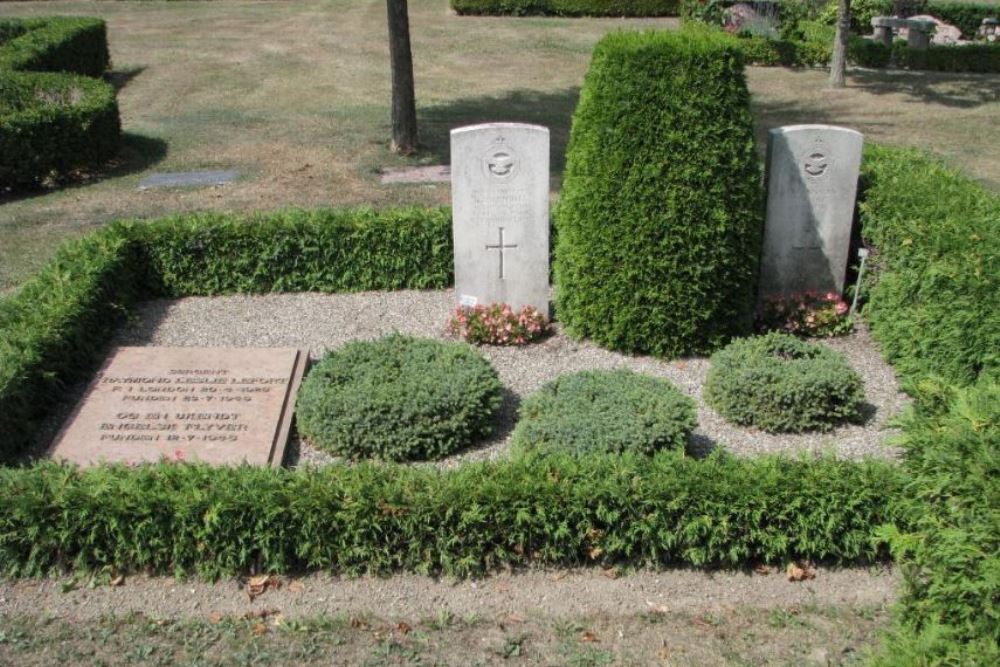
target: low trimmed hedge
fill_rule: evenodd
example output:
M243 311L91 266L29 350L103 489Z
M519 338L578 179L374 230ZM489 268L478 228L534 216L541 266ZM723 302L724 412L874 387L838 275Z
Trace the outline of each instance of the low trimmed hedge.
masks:
M874 249L863 295L868 299L863 312L884 354L904 379L912 383L933 374L960 385L974 384L981 375L1000 375L1000 318L996 312L1000 285L1000 198L934 157L920 150L867 146L862 166L861 227L864 242Z
M466 576L524 564L563 566L598 564L729 566L794 559L855 563L884 558L886 551L872 536L877 525L895 520L894 499L903 481L895 465L883 462L847 462L829 458L799 461L776 457L743 460L715 455L701 462L670 451L653 456L526 457L515 461L470 464L448 472L426 467L365 464L297 470L160 463L135 469L119 466L81 470L49 463L0 472L0 572L10 576L32 576L63 568L191 574L209 577L251 572L285 573L306 570L381 574L400 570Z
M37 424L70 383L86 378L95 369L109 335L137 300L154 297L288 291L356 291L380 289L443 288L452 283L452 244L450 215L445 209L343 210L289 211L244 216L229 214L191 214L148 223L119 223L65 245L50 264L13 294L0 299L0 459L13 459L26 447Z
M377 341L354 341L328 353L312 367L302 384L296 402L296 418L300 432L314 446L351 459L371 458L395 461L439 459L471 445L492 432L502 401L503 387L493 366L469 345L393 334Z
M117 153L121 128L115 88L105 82L85 77L45 72L0 72L0 188L34 185L53 174L65 174L77 168L104 163Z
M666 379L636 373L626 369L608 370L585 371L564 375L548 383L525 400L520 408L518 422L512 437L512 448L520 454L527 452L566 453L580 455L631 452L649 455L663 449L684 449L689 435L698 424L694 401L683 394Z
M451 8L460 15L512 15L516 16L531 15L579 16L653 17L660 16L678 16L680 0L450 0Z
M692 28L680 31L611 33L597 45L573 120L562 195L554 216L557 241L555 251L556 313L568 332L611 349L670 357L712 352L731 338L751 332L763 225L762 190L742 55L738 41L718 31Z
M101 19L82 17L53 17L32 19L10 19L0 20L0 70L68 72L99 78L108 68L110 63L105 22Z
M903 594L897 609L897 623L883 651L871 664L881 667L910 664L988 666L1000 663L1000 385L993 378L984 378L970 388L958 390L939 383L924 381L916 389L916 407L904 421L901 443L906 451L904 466L908 478L904 487L899 524L910 528L884 530L903 575Z

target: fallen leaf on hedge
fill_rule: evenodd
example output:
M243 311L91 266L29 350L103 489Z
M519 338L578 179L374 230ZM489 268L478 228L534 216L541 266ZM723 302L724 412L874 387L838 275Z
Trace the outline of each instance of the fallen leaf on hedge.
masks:
M252 630L253 634L257 636L261 636L267 634L268 630L267 626L263 622L259 622L254 625Z
M588 550L588 555L590 559L595 560L599 558L603 553L603 549L600 547L593 547Z
M581 633L581 641L588 643L595 643L600 641L595 634L589 631L585 631Z
M219 612L212 612L208 617L209 622L214 625L220 623L223 619L223 615Z
M808 563L800 564L793 562L788 565L786 573L789 581L801 581L815 578L816 574L814 569L812 569Z
M402 621L397 624L397 630L401 633L405 635L409 633L413 629L410 625Z

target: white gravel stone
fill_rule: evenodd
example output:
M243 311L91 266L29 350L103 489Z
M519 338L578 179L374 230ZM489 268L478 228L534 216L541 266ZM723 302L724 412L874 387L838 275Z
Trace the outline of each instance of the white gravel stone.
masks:
M864 329L844 338L818 341L843 353L865 382L867 418L863 425L844 425L828 433L772 434L729 424L705 404L700 393L710 364L705 357L666 361L611 352L585 341L575 341L558 332L541 342L521 347L479 347L480 352L494 364L506 389L501 426L490 440L435 464L449 468L468 461L501 458L508 454L510 435L520 400L559 375L587 369L608 369L622 367L668 379L697 402L699 423L690 446L698 454L719 446L739 456L828 452L847 458L897 458L900 452L885 441L896 433L890 423L909 400L900 390L894 374ZM352 340L378 338L394 332L446 339L445 328L454 303L452 291L377 292L329 295L308 293L159 300L143 304L130 324L118 333L116 345L253 347L283 346L308 348L313 359ZM291 443L289 462L329 463L337 459L304 443Z

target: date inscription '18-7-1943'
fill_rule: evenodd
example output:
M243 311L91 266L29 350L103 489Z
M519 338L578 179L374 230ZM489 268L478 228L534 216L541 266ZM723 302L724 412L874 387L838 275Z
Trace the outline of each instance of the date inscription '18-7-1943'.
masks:
M135 463L168 460L187 460L223 464L281 465L288 436L295 395L307 361L307 353L294 349L234 349L129 347L115 349L53 444L51 456L87 465L102 461Z

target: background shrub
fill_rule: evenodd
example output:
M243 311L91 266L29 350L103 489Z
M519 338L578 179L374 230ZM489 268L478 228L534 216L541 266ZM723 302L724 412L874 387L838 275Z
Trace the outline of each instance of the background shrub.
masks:
M840 354L829 348L805 342L783 333L775 332L766 335L737 340L712 356L704 391L705 400L729 421L743 425L754 426L768 432L796 432L812 430L826 430L841 422L858 418L864 395L861 379Z
M447 472L424 466L365 464L296 470L159 463L134 469L118 466L82 470L48 463L0 471L0 571L7 576L31 576L66 567L92 571L195 573L210 577L250 572L285 573L307 570L381 574L400 570L466 576L529 563L557 566L600 564L732 566L800 558L839 563L861 563L886 556L885 546L872 539L877 525L895 520L893 500L903 481L895 465L883 462L850 462L828 458L799 461L775 457L739 459L714 455L701 462L672 451L650 457L631 455L526 457L513 461L468 464Z
M391 460L436 459L452 453L489 434L502 401L502 386L492 365L467 345L406 337L396 334L378 341L356 341L329 353L307 374L299 392L296 406L299 431L316 446L350 458L375 458Z
M997 4L969 2L960 2L941 0L930 0L927 4L926 12L945 22L960 28L963 39L973 39L984 18L1000 18L1000 8Z
M461 15L549 15L572 16L678 16L680 0L450 0L451 8Z
M565 452L576 454L635 452L648 455L665 448L683 449L689 435L697 425L694 401L684 395L667 380L639 374L623 369L609 371L585 371L562 376L548 383L524 401L520 409L519 421L512 437L513 448L520 451Z
M0 71L0 188L33 185L54 174L65 174L74 169L104 163L117 153L121 129L115 89L111 85L99 80L57 73Z
M557 315L573 336L586 336L609 348L669 357L711 351L733 336L751 331L762 230L761 183L740 47L735 40L709 30L687 30L678 32L612 33L597 45L573 121L562 196L555 215Z
M71 72L91 77L99 77L108 69L110 62L105 22L101 19L84 17L49 17L47 18L9 19L0 20L0 69L31 71Z
M903 378L912 381L936 374L962 386L974 383L979 376L1000 372L1000 323L996 306L1000 282L1000 198L930 155L918 150L868 146L862 166L861 226L863 240L874 249L863 294L868 300L863 311L884 354Z

